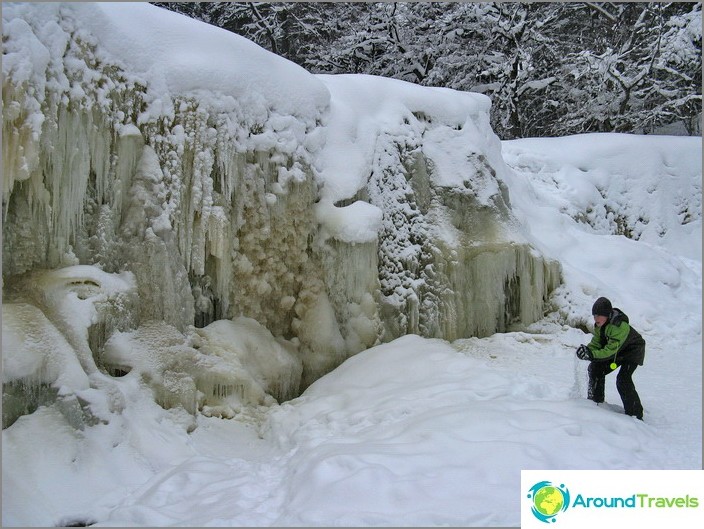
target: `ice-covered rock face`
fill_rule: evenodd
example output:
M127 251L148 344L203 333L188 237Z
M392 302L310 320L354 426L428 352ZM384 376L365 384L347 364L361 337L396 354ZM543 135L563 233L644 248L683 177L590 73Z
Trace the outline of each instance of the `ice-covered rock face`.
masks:
M502 174L506 170L499 141L489 127L489 100L483 96L365 76L315 76L237 36L146 4L14 4L3 8L3 288L15 296L15 306L3 306L14 326L12 347L25 348L20 314L33 314L34 328L57 327L55 313L41 302L43 294L25 280L40 270L74 270L83 266L83 277L131 277L129 313L118 325L82 325L92 333L85 341L58 329L68 340L63 349L95 386L98 377L138 379L151 385L160 403L227 415L239 404L259 404L289 398L353 354L406 333L451 339L489 334L539 319L549 292L559 281L559 267L536 253L513 220ZM241 344L228 346L226 336L241 336Z
M541 318L549 292L561 281L559 263L545 259L532 248L511 213L508 193L501 176L508 170L502 158L500 142L489 126L489 100L481 95L434 88L425 88L395 80L369 76L320 76L331 92L330 140L319 157L323 177L322 200L339 205L338 213L363 201L379 209L377 245L366 250L356 248L342 251L351 226L377 224L375 216L360 213L344 222L331 214L321 223L338 241L336 252L343 277L355 276L355 265L345 253L373 252L376 256L379 282L378 303L383 341L410 333L452 340L468 336L485 336L508 329L512 324L526 324ZM328 286L333 292L344 286L347 298L361 296L349 282L332 281ZM340 235L337 226L346 226Z

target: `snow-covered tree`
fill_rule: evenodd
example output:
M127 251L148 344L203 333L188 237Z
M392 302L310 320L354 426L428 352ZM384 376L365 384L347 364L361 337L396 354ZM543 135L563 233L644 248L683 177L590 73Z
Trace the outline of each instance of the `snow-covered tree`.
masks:
M571 69L568 82L563 83L563 102L568 110L563 125L566 131L581 126L581 131L652 132L662 125L680 121L687 127L690 134L699 133L697 122L701 112L701 4L683 6L654 3L634 3L611 6L600 11L608 23L600 25L603 37L594 41L595 45L589 49L572 51L566 60Z
M401 79L419 84L481 92L493 99L492 127L503 138L562 135L589 131L654 132L668 125L678 124L690 134L701 134L701 3L487 2L328 2L206 2L202 3L156 3L163 7L175 10L242 35L316 73L364 73Z

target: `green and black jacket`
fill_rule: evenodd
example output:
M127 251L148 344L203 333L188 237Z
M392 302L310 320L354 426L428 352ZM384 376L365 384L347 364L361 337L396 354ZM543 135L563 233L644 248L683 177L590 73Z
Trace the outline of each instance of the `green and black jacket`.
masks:
M605 361L614 362L620 365L627 362L643 365L645 353L645 342L641 335L630 326L628 316L615 307L611 313L607 322L600 328L595 326L591 342L587 346L593 356L593 361L601 362Z

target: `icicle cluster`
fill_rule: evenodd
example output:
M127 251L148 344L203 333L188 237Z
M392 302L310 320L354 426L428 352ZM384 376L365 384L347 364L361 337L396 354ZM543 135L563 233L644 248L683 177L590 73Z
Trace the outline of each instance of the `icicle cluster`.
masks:
M2 309L10 315L39 309L30 326L47 318L65 337L91 387L110 387L110 380L129 375L151 386L160 404L229 417L241 406L265 404L291 397L355 353L407 333L451 339L502 332L514 322L529 324L540 317L549 292L560 282L558 265L544 260L511 232L509 206L495 170L499 161L464 145L468 129L489 131L487 109L463 124L434 123L423 114L399 114L399 123L376 137L371 169L354 198L334 204L321 199L321 178L316 166L328 132L324 107L298 116L249 91L239 99L204 88L184 93L163 92L101 51L99 37L83 30L75 19L61 14L81 7L14 7L17 16L4 22L5 58L3 64L3 285L19 305ZM61 319L47 301L84 296L91 301L90 321ZM62 270L81 276L62 296L49 295L26 278L61 277ZM104 297L107 278L128 273L131 285L120 298ZM58 383L38 367L30 371L37 385ZM41 269L58 269L59 276L36 274ZM73 389L77 396L86 384L76 382ZM30 375L18 372L10 383ZM13 346L24 348L19 336ZM25 9L34 15L23 20Z
M388 133L380 135L376 145L374 169L365 189L370 201L384 212L379 244L379 273L385 340L411 333L453 340L468 336L484 336L505 331L513 324L526 324L542 317L549 294L561 281L560 264L540 256L522 237L511 214L507 191L497 176L497 169L484 153L470 150L471 141L461 141L459 153L437 152L438 146L466 139L466 128L477 127L473 122L453 127L441 123L431 123L421 114L406 118ZM463 157L460 174L464 174L461 185L447 185L439 165L455 156ZM432 135L443 139L436 143L431 142Z

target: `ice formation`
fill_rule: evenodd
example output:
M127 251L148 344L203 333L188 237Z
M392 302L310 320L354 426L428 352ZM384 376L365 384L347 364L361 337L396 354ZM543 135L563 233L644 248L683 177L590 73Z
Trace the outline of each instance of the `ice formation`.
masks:
M283 340L278 340L254 319L240 317L233 320L219 320L190 334L187 338L175 328L163 322L149 321L130 332L115 332L105 345L100 358L107 372L115 377L130 376L143 380L154 389L156 401L165 408L180 406L191 414L199 410L208 415L231 417L243 405L263 405L296 397L303 368L293 345Z
M59 398L61 402L88 403L83 393L97 384L106 389L111 383L101 371L99 358L95 353L102 350L107 338L117 331L134 327L137 299L133 273L108 274L93 266L77 265L54 270L36 270L17 276L5 284L3 295L2 343L3 375L3 427L12 423L19 416ZM83 418L71 416L72 423L83 423ZM68 408L73 416L77 413L73 408ZM85 419L93 421L89 412ZM121 405L115 404L112 409L118 409Z
M3 7L3 358L6 384L32 379L49 387L67 386L75 393L127 376L147 383L161 404L228 416L242 404L260 404L289 398L353 354L406 333L449 339L487 335L541 318L549 293L560 281L559 265L536 252L511 213L500 143L489 127L489 100L483 96L365 76L316 76L240 37L147 4L74 3L68 4L16 4ZM64 374L56 373L57 354L70 357ZM83 300L80 316L65 311ZM43 344L48 339L60 344L52 354ZM16 359L24 368L8 369Z

